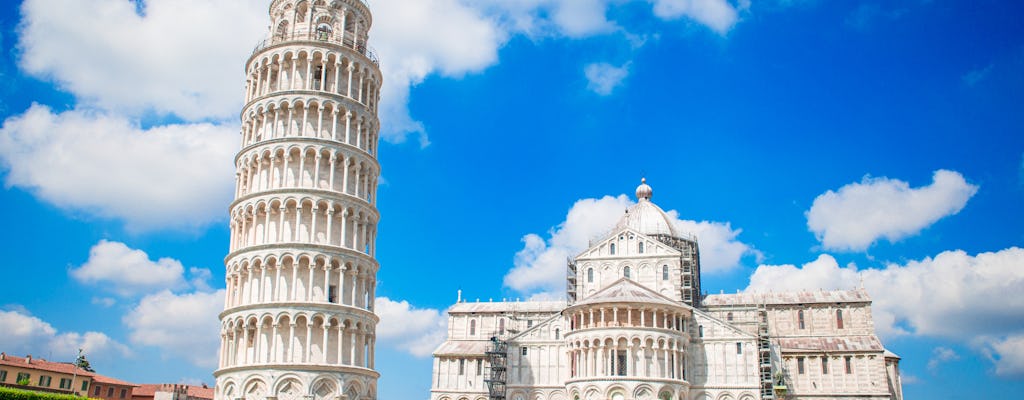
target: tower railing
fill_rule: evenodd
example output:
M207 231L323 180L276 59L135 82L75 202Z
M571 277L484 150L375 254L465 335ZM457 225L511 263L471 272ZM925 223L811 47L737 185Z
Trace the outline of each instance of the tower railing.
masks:
M335 34L321 31L308 31L284 35L280 35L276 34L262 41L255 46L253 50L252 55L256 54L268 47L274 45L287 42L300 41L328 43L336 44L354 50L360 54L367 57L370 61L379 66L379 60L374 49L361 42L355 40L346 35L342 38Z

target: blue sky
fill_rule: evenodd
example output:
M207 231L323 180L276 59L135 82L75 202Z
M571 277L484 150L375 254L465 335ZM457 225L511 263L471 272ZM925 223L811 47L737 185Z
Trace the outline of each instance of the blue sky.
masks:
M700 236L707 291L848 288L863 283L875 299L876 326L887 347L902 356L907 398L1009 397L1024 388L1024 171L1024 10L1019 2L932 0L854 1L593 0L589 1L373 0L371 43L381 55L385 77L378 258L380 398L427 398L431 348L443 334L443 311L462 289L468 299L526 298L558 294L565 255L578 251L628 204L641 176L646 176L661 208L676 211L679 225ZM94 2L30 0L0 4L0 169L4 288L0 302L1 350L67 361L83 345L99 372L134 382L212 382L228 231L225 217L233 189L231 158L236 149L244 61L267 27L263 1L98 0Z

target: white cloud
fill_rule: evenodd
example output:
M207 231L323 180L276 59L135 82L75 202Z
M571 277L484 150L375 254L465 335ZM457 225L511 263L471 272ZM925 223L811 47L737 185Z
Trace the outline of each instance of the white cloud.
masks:
M88 261L80 267L70 271L71 276L80 282L99 285L123 296L127 296L166 289L179 289L185 286L184 269L179 261L169 258L162 258L153 262L146 253L140 250L130 248L122 243L102 240L91 248Z
M374 22L372 44L378 49L384 81L381 106L382 138L392 142L403 142L408 133L418 133L422 147L428 144L424 126L410 116L408 109L409 88L418 84L427 76L436 73L451 77L459 77L466 73L480 71L496 63L498 59L497 49L506 41L506 33L498 29L495 23L476 10L457 0L378 0L373 3Z
M225 217L225 210L232 197L233 177L232 157L237 146L237 131L232 128L209 124L175 125L142 129L125 118L88 111L71 111L55 114L46 106L34 105L23 114L7 119L0 130L0 161L8 171L6 185L26 189L45 201L65 209L84 212L96 216L121 220L132 230L147 230L171 228L188 229L205 225Z
M950 348L941 346L934 349L933 348L932 355L927 364L927 368L930 370L936 370L940 365L951 361L955 361L960 359L960 355Z
M916 234L944 217L957 214L977 191L978 186L967 183L961 174L954 171L939 170L934 173L932 185L912 189L907 182L894 179L865 177L860 183L847 184L835 192L831 190L817 197L806 214L809 230L813 231L825 249L863 251L880 238L893 242Z
M422 357L429 356L445 340L447 332L447 318L441 311L434 309L417 309L405 300L395 301L385 297L378 297L375 301L375 313L381 318L376 330L377 336L382 343L406 351L415 356Z
M612 229L628 207L634 204L625 194L616 197L606 196L600 199L583 199L576 202L570 209L565 220L550 230L547 241L540 235L531 233L523 236L524 248L515 254L513 267L504 278L505 285L521 293L548 298L557 293L559 298L563 297L567 258L575 256L589 246L589 242ZM759 255L754 249L736 239L741 231L732 229L729 223L683 220L678 218L678 212L671 210L666 212L677 229L686 233L696 235L700 242L702 272L710 273L720 272L737 266L743 256L748 254Z
M166 291L144 297L137 306L123 317L123 324L129 328L130 340L135 344L159 347L165 357L181 357L199 367L212 368L216 366L218 360L219 336L219 313L223 310L225 290L219 290L215 292L196 292L179 295Z
M872 296L876 328L882 336L919 335L951 339L991 350L999 372L1010 374L1024 371L1024 348L1018 338L1024 337L1024 297L1007 294L1024 293L1024 249L1013 247L996 252L987 252L972 256L963 251L945 251L932 258L910 261L903 264L887 264L884 268L859 270L853 264L841 269L831 256L824 255L799 268L792 265L760 266L751 277L747 291L813 289L849 289L860 281Z
M98 108L138 117L149 113L177 116L189 121L229 120L235 117L243 99L242 64L255 44L267 35L268 18L265 3L246 0L140 0L143 12L138 14L135 1L101 0L86 3L73 0L26 0L22 5L22 20L18 41L21 68L35 76L53 81L79 98L81 108ZM422 146L429 144L423 125L408 113L409 89L433 74L454 78L480 71L498 62L498 50L513 36L584 38L628 30L608 18L610 7L626 3L618 0L417 0L375 0L371 6L374 17L371 45L377 47L385 79L381 102L382 138L391 142L404 142L409 134L416 134ZM737 22L736 9L724 0L652 0L656 16L666 20L688 18L723 34Z
M1001 376L1018 379L1024 377L1024 334L1018 334L1014 335L1010 335L1004 338L985 338L981 340L984 347L983 351L988 355L995 365L995 373Z
M690 18L712 29L721 34L725 34L738 21L738 12L727 0L648 0L654 3L654 14L660 18L668 20L685 17Z
M593 63L585 66L584 73L588 81L588 89L599 95L606 96L611 94L615 88L620 86L629 74L629 64L617 67L607 63Z
M148 111L174 114L190 120L228 118L237 115L243 99L244 83L242 64L256 43L266 35L268 20L266 4L260 1L240 0L144 0L144 16L136 13L136 2L119 0L100 0L85 2L74 0L26 0L22 5L22 18L18 46L22 52L20 66L34 76L51 79L89 105L136 115Z
M23 311L0 311L0 324L3 328L3 333L0 337L0 345L7 353L25 355L32 354L38 357L53 354L54 361L73 360L79 348L92 358L115 360L120 357L131 355L131 351L124 345L99 332L59 332L50 324Z

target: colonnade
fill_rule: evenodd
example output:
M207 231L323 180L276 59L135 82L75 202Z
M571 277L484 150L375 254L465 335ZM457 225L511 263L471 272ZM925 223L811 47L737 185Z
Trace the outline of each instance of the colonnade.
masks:
M374 355L375 339L373 322L355 317L340 318L302 312L275 316L266 315L259 317L251 315L225 321L221 334L220 368L266 364L304 364L341 365L374 369Z
M319 263L307 257L284 257L280 259L273 257L229 264L226 279L225 309L252 304L308 302L339 304L373 311L376 284L375 280L376 272L372 266L334 259Z
M360 111L351 109L336 101L307 98L294 98L254 105L243 117L241 132L243 148L268 140L290 138L306 138L328 140L352 146L376 156L378 139L379 125L376 119L365 116Z
M367 158L324 146L311 146L301 147L294 145L287 147L278 147L245 154L237 163L236 172L237 180L235 197L240 198L258 192L286 188L327 190L354 196L373 204L379 174L378 167Z
M230 246L232 253L245 247L275 244L308 244L332 246L349 249L375 257L377 217L370 209L331 200L315 200L310 198L274 197L267 199L260 199L236 208L232 214Z
M682 338L666 336L653 337L646 335L629 335L571 338L569 343L570 377L575 379L588 378L601 378L619 376L684 380L685 371L685 343Z
M375 75L370 68L340 54L329 50L304 48L293 46L263 56L250 65L246 87L246 104L265 95L288 91L316 91L349 98L375 111L378 104L380 84L380 77Z
M657 308L621 306L602 306L579 308L570 313L571 330L612 327L657 328L684 332L688 315L685 312L666 308Z

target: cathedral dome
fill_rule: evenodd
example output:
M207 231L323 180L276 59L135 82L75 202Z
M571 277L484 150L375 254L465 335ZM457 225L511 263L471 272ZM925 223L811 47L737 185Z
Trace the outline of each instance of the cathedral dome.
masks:
M645 179L643 179L641 185L637 187L636 192L638 203L627 209L625 215L621 218L616 226L616 230L623 228L629 228L646 235L653 235L658 234L674 236L678 236L672 223L672 219L659 207L650 201L654 190L647 184Z

